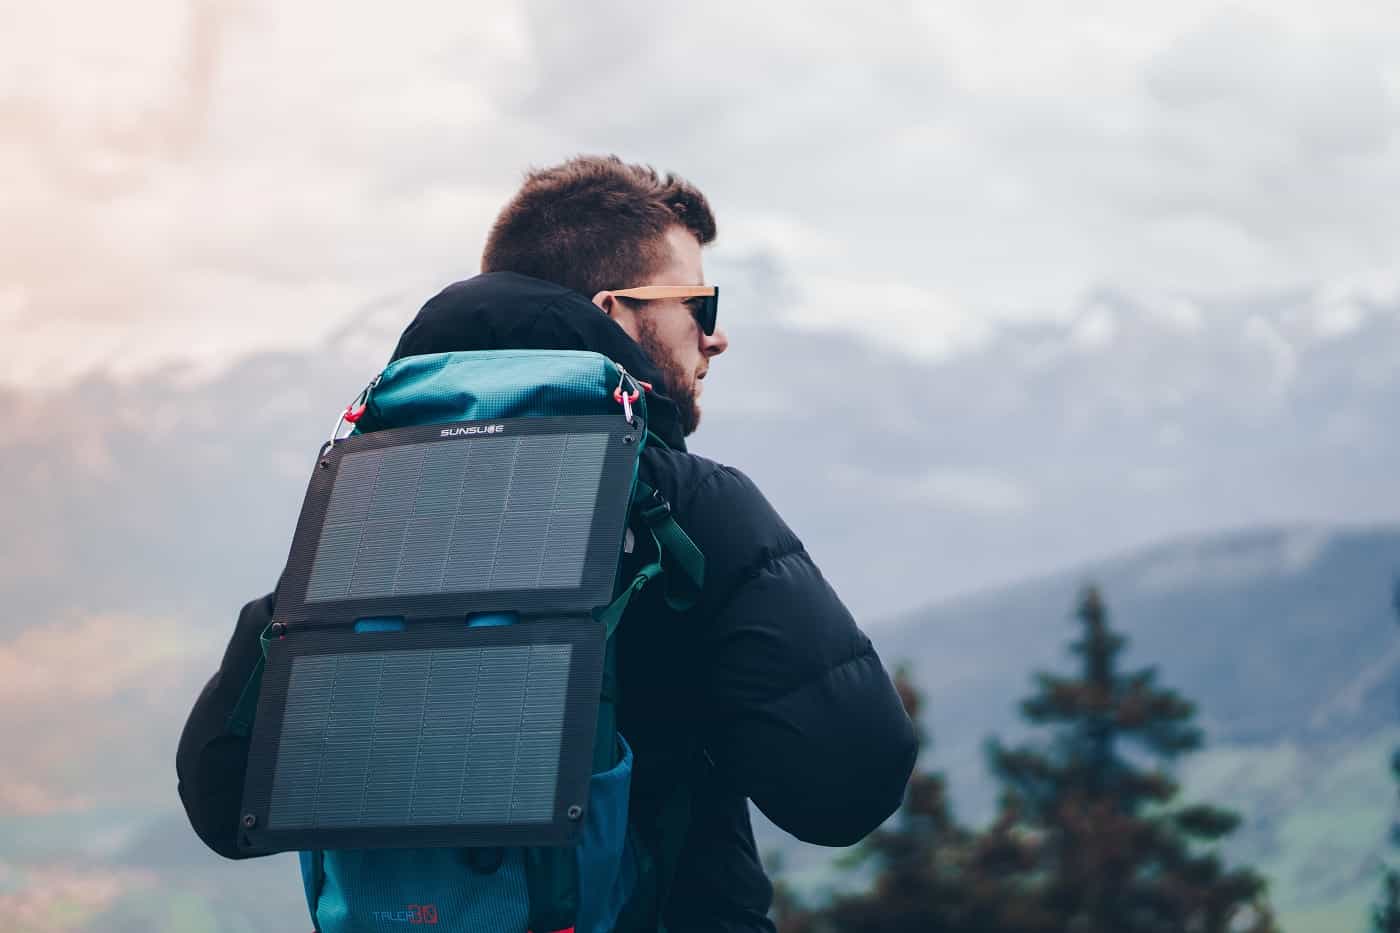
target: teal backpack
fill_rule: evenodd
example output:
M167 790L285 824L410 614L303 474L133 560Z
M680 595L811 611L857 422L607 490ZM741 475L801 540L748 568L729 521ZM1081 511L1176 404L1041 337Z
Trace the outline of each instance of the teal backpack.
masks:
M661 930L660 914L689 818L689 788L678 786L664 807L658 837L645 844L627 817L633 753L617 729L618 684L614 635L631 598L655 578L663 577L667 604L680 611L693 605L704 579L704 557L675 521L664 498L639 479L633 467L626 552L639 537L640 550L652 558L628 580L620 574L612 603L593 612L607 636L586 807L578 845L547 847L337 849L300 852L300 862L308 908L319 933L368 933L418 925L434 926L446 933L603 933L616 929ZM479 420L609 415L642 425L646 412L645 386L608 358L593 352L514 350L442 353L397 359L376 377L342 416L361 434L387 429ZM253 726L263 668L260 662L229 721L230 732L247 736ZM498 614L472 620L471 625L531 624ZM637 446L663 443L652 433L640 431ZM371 620L356 623L356 631L378 630ZM264 653L273 636L264 632Z

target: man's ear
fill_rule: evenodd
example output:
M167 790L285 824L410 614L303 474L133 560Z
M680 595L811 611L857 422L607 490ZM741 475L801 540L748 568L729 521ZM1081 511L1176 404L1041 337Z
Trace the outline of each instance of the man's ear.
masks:
M615 317L621 304L612 292L605 290L601 290L594 295L591 300L597 306L609 317Z
M617 324L633 339L637 339L635 315L630 308L611 291L603 290L593 296L592 301L606 315Z

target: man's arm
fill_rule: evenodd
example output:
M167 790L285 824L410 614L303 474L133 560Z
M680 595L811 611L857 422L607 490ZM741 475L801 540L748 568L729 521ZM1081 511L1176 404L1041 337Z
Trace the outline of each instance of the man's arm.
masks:
M232 859L250 857L238 849L237 840L241 801L249 747L249 737L229 734L226 724L261 654L259 636L271 620L275 602L273 593L244 605L217 673L211 678L196 701L181 735L176 760L179 793L192 827L206 845L219 854Z
M852 845L882 823L899 806L918 751L914 729L876 652L798 540L750 480L737 470L719 466L690 488L678 487L687 531L707 557L707 582L697 614L705 634L707 681L702 709L705 745L721 776L750 798L775 824L803 841L832 846Z

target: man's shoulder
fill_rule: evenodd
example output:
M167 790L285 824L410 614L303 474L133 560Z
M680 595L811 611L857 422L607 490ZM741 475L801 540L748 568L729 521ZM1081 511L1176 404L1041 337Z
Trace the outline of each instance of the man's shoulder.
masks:
M680 525L706 554L708 562L719 575L745 570L778 556L803 550L803 545L752 480L741 470L692 453L649 449L644 453L642 476L667 498Z
M678 512L727 504L743 505L746 500L763 499L762 494L750 478L739 469L693 453L662 448L648 448L643 455L641 476L658 489Z

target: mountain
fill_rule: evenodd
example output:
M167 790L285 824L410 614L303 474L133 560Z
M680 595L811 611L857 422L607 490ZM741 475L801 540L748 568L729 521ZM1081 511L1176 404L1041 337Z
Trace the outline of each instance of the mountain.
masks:
M1185 768L1211 787L1278 800L1275 815L1330 821L1334 811L1298 809L1298 799L1354 800L1359 824L1390 799L1379 755L1392 662L1384 595L1395 553L1389 528L1329 530L1363 521L1400 520L1394 485L1400 309L1394 302L1357 306L1339 329L1316 327L1316 295L1296 294L1253 305L1152 308L1118 294L1094 294L1061 323L1002 327L958 354L924 357L892 346L872 305L870 340L794 325L784 314L794 282L758 255L750 263L721 266L732 345L705 383L705 421L693 449L747 471L791 525L888 659L908 657L932 692L933 764L950 770L961 815L977 820L993 799L979 762L982 737L1017 728L1014 706L1033 667L1062 663L1075 585L1090 572L1104 584L1117 621L1135 638L1129 657L1162 664L1164 679L1200 701L1213 748ZM0 757L0 917L26 917L19 929L106 931L132 925L183 930L300 929L305 915L295 871L282 860L231 865L205 853L185 827L174 791L173 752L189 704L216 665L239 605L271 587L281 568L313 458L337 413L379 368L416 303L385 298L351 316L320 348L230 357L216 373L179 366L0 389L5 495L0 498L0 745L20 752ZM1369 823L1333 844L1312 845L1313 826L1277 825L1262 842L1323 865L1281 863L1278 897L1353 864L1351 836L1371 838ZM1268 526L1286 518L1313 524L1213 538L1211 530ZM1163 539L1185 542L1120 560L1095 560ZM793 865L825 863L821 852L795 854ZM1044 578L1049 567L1084 566L1085 572ZM1329 887L1305 903L1332 904Z
M1181 540L1075 570L997 588L911 612L879 633L878 645L888 664L908 662L927 700L925 724L933 739L921 766L946 772L956 813L965 823L982 823L994 807L996 790L983 763L982 744L990 734L1009 738L1027 735L1016 704L1031 692L1029 674L1036 670L1068 670L1077 590L1090 580L1102 587L1114 626L1129 637L1124 667L1157 666L1160 680L1195 702L1208 745L1178 765L1186 799L1210 800L1239 809L1246 823L1226 853L1254 864L1268 876L1283 926L1292 933L1331 933L1363 927L1366 905L1376 894L1380 859L1388 854L1387 834L1394 793L1386 762L1397 741L1396 691L1400 646L1391 599L1392 582L1400 571L1400 526L1351 528L1308 526L1263 529ZM764 824L762 848L781 852L798 885L812 895L842 882L830 869L831 852L792 845Z
M1396 671L1400 661L1389 590L1400 563L1400 527L1295 526L1185 539L1099 563L934 604L871 630L887 663L909 662L927 698L927 725L933 740L922 764L948 774L955 811L964 822L979 823L990 813L995 793L982 762L981 744L988 735L1024 735L1016 708L1035 669L1066 669L1076 590L1090 579L1102 586L1115 626L1129 637L1125 666L1157 665L1161 681L1196 702L1208 747L1180 763L1185 797L1236 807L1246 819L1227 855L1254 864L1270 878L1272 899L1289 933L1361 931L1387 845L1393 791L1387 760L1400 738L1395 716ZM193 837L173 803L171 777L157 778L147 792L69 812L59 805L0 816L0 911L23 918L17 930L49 929L52 909L82 923L59 929L152 930L186 933L300 928L304 909L294 861L288 856L233 865L209 854ZM146 717L139 728L125 720L67 732L85 766L106 758L105 777L134 781L133 744L141 759L170 747L197 677L184 673L161 685L146 676L150 693L124 688L118 702ZM840 852L792 843L759 817L758 830L765 857L781 852L785 875L810 897L851 882L831 865Z

